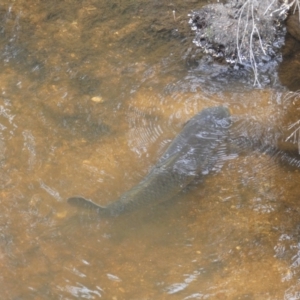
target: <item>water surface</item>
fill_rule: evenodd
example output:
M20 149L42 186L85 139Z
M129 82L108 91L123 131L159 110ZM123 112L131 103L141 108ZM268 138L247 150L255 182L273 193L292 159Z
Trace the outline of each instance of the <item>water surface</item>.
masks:
M226 161L221 170L196 181L173 200L144 210L114 218L101 219L92 211L78 209L68 205L65 200L72 195L83 195L104 205L115 199L145 176L188 119L205 107L223 105L228 106L241 133L275 144L279 143L282 149L297 149L299 96L291 94L278 84L271 88L255 89L250 82L218 76L219 72L196 63L192 41L193 35L187 24L189 11L200 7L206 1L91 1L13 1L3 0L0 7L1 22L0 39L0 177L1 195L0 234L1 292L5 299L270 299L299 299L300 244L299 235L299 172L297 168L259 151L249 151Z

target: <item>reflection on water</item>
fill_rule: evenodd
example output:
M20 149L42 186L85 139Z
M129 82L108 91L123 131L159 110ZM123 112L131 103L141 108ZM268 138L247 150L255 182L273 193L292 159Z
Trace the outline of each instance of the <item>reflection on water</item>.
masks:
M299 137L299 97L285 92L279 87L255 91L243 80L237 83L225 76L218 77L220 70L211 71L205 64L197 65L188 54L193 53L192 36L187 23L187 13L207 1L91 1L17 1L3 0L0 6L1 23L0 36L0 169L1 204L0 225L0 287L4 299L295 299L299 299L300 249L299 242L299 160L283 160L281 153L297 153ZM254 143L248 149L227 160L221 170L196 181L171 201L116 218L101 218L93 211L75 209L65 202L70 195L83 195L104 205L114 200L144 177L185 123L203 108L217 105L229 106L236 126L235 132ZM273 153L254 148L262 142L278 149Z

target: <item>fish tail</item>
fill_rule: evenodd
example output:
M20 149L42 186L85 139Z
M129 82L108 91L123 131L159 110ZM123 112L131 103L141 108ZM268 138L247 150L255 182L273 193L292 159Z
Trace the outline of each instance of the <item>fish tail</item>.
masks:
M107 213L108 209L104 206L102 206L97 204L91 200L80 196L73 196L75 197L68 198L67 202L72 205L78 207L82 207L88 209L93 209L98 211L98 213Z

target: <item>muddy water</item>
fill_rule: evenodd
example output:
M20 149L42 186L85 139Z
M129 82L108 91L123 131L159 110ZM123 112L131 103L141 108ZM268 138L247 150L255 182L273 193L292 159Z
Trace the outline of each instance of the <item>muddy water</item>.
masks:
M255 299L299 299L300 247L299 172L296 168L260 151L248 151L226 162L220 171L198 180L170 202L115 218L101 219L93 212L70 207L65 200L70 196L79 194L93 199L100 204L108 204L144 177L186 121L203 108L218 105L228 106L240 131L271 143L279 142L283 150L297 148L299 98L278 87L270 89L254 89L225 77L216 79L212 70L199 67L190 59L192 34L187 25L187 12L201 6L201 1L77 1L5 1L1 1L0 59L0 175L1 197L0 232L1 296L6 299Z

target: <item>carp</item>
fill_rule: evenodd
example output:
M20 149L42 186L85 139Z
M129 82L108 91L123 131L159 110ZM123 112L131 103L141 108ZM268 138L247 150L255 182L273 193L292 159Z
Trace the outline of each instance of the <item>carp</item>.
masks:
M225 107L219 106L204 109L188 121L181 131L174 139L158 161L145 178L129 190L121 195L118 199L110 203L106 206L102 206L89 199L79 196L72 197L67 200L71 205L82 206L96 209L100 215L118 215L122 213L132 211L145 206L169 200L176 195L194 180L196 176L206 175L213 170L215 165L219 159L219 150L221 145L226 139L228 135L228 130L231 125L231 120L229 110Z

